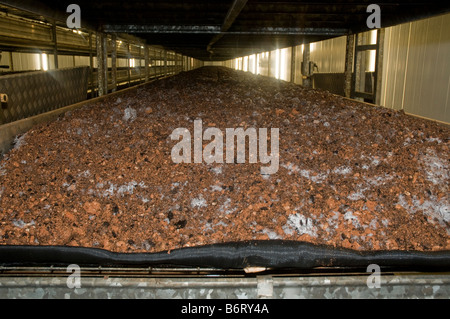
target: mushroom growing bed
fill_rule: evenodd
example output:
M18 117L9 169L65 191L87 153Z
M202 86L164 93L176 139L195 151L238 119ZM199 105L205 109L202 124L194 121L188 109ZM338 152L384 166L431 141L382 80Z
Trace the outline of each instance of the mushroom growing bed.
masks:
M55 121L37 126L16 139L14 147L0 162L0 245L55 245L100 248L115 252L158 252L217 243L278 239L307 242L362 251L389 250L437 251L450 249L449 149L449 127L407 115L402 112L356 102L328 93L265 77L219 67L205 67L148 84L66 113ZM176 128L186 128L194 137L194 123L200 119L204 128L217 128L224 132L229 128L279 128L279 168L272 174L261 174L261 168L269 164L244 162L176 163L171 158L172 149L180 141L170 138ZM203 140L203 149L211 141Z

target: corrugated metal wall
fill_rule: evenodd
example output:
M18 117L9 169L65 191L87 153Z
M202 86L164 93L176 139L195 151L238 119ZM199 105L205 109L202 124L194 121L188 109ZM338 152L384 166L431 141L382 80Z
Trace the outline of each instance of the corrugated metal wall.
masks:
M55 69L53 54L14 52L2 51L2 57L1 64L11 67L5 71L13 71L17 72L41 70L46 69L50 70ZM90 60L89 56L65 55L58 55L58 68L65 68L81 66L90 66ZM167 61L167 66L176 65L177 61L181 64L181 60L184 56L176 55L168 56L168 59L174 59ZM128 67L129 59L121 58L117 58L117 67ZM145 64L145 59L133 58L136 67L143 67ZM204 64L191 58L191 64L190 69L195 68L194 65L198 67ZM154 58L155 65L164 65L164 57L160 60L155 60ZM108 58L108 67L112 67L111 58ZM93 65L96 66L97 62L95 55L93 58ZM43 63L46 63L47 67L43 68ZM175 58L179 59L175 62Z
M444 122L450 123L450 14L439 16L387 28L385 34L381 100L380 104L385 107L405 110L405 112ZM26 23L22 19L0 13L0 33L12 43L1 43L8 47L21 46L21 41L42 41L48 44L45 51L31 53L21 49L11 52L3 51L1 64L9 66L9 69L0 69L0 73L9 71L50 70L55 68L53 55L51 25L37 23L30 21ZM298 84L302 83L301 67L303 46L299 45L295 49L295 72L291 78L291 47L252 55L224 62L206 63L212 65L222 65L237 69L290 81ZM88 34L79 34L67 29L56 27L58 49L65 52L58 55L58 67L62 68L91 65L88 52L94 53L92 66L96 66L94 34L92 39L94 47L90 47ZM311 44L311 61L315 62L322 77L329 75L334 78L336 74L343 74L345 67L346 36L343 36ZM167 52L167 57L162 56L162 48L150 48L151 64L155 74L167 60L167 66L179 66L179 69L186 70L202 66L203 62L187 57L175 55L171 52ZM141 46L132 44L128 47L119 40L117 64L118 68L134 68L130 73L142 72L142 67L145 63ZM111 67L111 58L108 58L108 66ZM32 34L31 39L27 38L27 34ZM130 55L131 59L123 58Z
M93 70L97 67L96 54L96 32L87 30L77 31L22 17L0 11L0 47L1 59L0 64L9 68L0 68L0 75L15 72L55 69L54 53L56 47L58 54L58 68L64 68L82 66L91 66ZM166 73L175 73L183 69L190 69L201 66L204 62L181 55L158 46L147 46L151 67L167 64ZM145 46L139 39L123 39L119 36L114 36L117 42L115 44L118 68L145 68ZM112 66L111 60L113 35L107 38L108 62L108 67ZM93 64L90 63L89 55L93 55ZM154 71L149 73L153 75Z
M291 77L291 60L292 48L289 47L260 53L221 62L206 62L205 65L217 65L229 67L234 69L277 78L286 81L290 81ZM296 62L299 56L302 57L302 50L298 49L296 53ZM297 67L300 73L300 66ZM301 77L299 79L301 82Z
M205 63L204 61L204 66L225 66L223 62L219 61L206 61Z
M303 45L299 45L295 47L295 63L294 82L296 84L302 84L301 64L301 63L303 60L303 50L304 46Z
M384 54L382 80L381 105L392 109L402 109L408 113L444 122L450 123L450 14L438 16L392 27L385 29ZM314 71L324 76L334 77L344 73L345 67L346 37L342 36L328 40L312 43L310 49L311 54L310 60L316 63L319 69ZM257 73L283 79L289 82L291 69L291 48L287 48L259 54ZM303 46L296 46L294 83L302 84L301 66ZM226 61L223 65L246 71L242 58L235 60ZM374 52L368 52L366 71L372 71L375 60ZM375 31L366 33L372 44L376 35ZM268 70L270 57L270 73ZM285 72L278 68L285 68Z
M273 77L287 81L291 81L291 71L292 49L293 48L289 47L235 59L223 62L219 64L225 66L254 73ZM345 59L346 37L344 36L310 44L311 46L311 60L317 64L319 69L317 73L343 73L345 68ZM295 64L294 83L298 84L302 84L301 63L303 59L303 45L295 46ZM256 69L252 67L254 61L256 61ZM247 59L250 62L246 63ZM216 62L214 65L218 65Z
M449 95L450 87L450 14L444 15L391 27L386 29L385 38L383 74L381 105L389 108L402 109L406 112L428 118L450 123L450 99Z
M343 73L345 69L346 36L335 38L323 41L312 43L310 47L310 60L314 62L318 65L318 73Z

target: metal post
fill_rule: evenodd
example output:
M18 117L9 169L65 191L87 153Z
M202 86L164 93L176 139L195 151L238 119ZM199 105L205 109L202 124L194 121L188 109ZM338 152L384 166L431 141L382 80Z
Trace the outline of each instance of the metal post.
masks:
M141 66L142 58L142 47L139 43L139 83L143 82L142 81L142 64Z
M268 54L268 74L267 74L270 78L271 74L271 65L272 51L269 51Z
M91 95L94 96L94 89L95 91L94 84L94 74L93 69L94 71L93 52L93 45L92 41L93 33L91 32L89 32L89 52L90 70L90 81Z
M160 63L159 61L160 66L158 74L158 76L163 76L164 74L164 51L160 51Z
M10 70L13 71L14 71L14 67L13 56L13 52L11 51L9 52L10 62Z
M359 57L360 60L359 71L357 75L358 77L359 75L359 86L358 91L361 92L366 92L365 88L366 80L366 55L366 51L362 51ZM366 37L365 36L360 40L364 41L363 44L365 44Z
M376 55L375 76L375 82L374 103L380 106L381 100L382 75L383 65L384 45L385 29L383 28L377 30L377 51Z
M296 54L296 47L294 46L292 47L291 48L291 67L290 82L295 83L295 78L296 60L295 61Z
M355 35L351 34L347 35L346 44L346 52L344 77L345 77L344 83L344 87L345 97L349 98L351 97L352 87L352 76L353 70L354 48Z
M145 82L148 82L149 80L149 66L150 62L149 57L149 49L147 45L144 45L144 51L145 75Z
M175 63L174 68L174 72L175 74L178 73L178 66L179 64L178 59L178 55L176 52L174 55Z
M106 36L101 33L97 33L96 41L97 47L97 70L98 88L98 95L101 96L107 94L107 83L107 63L106 40Z
M58 51L57 40L56 27L56 23L57 22L53 21L52 30L52 35L54 47L54 65L55 69L57 69L59 68L58 61Z
M103 43L103 60L104 78L104 82L105 94L108 94L108 39L106 33L103 37L102 41Z
M167 57L167 52L165 49L164 54L164 75L167 76L168 72Z
M304 45L303 54L303 58L302 73L303 77L302 86L309 88L311 87L311 80L309 67L310 57L310 45L309 43Z
M365 92L365 56L364 51L356 51L354 61L355 59L354 81L352 98L363 101L364 99L360 97L355 97L355 92ZM360 34L356 34L356 46L360 46L364 44L364 33Z
M112 88L112 92L116 92L117 88L117 42L116 35L112 35L111 38L111 72Z
M127 46L127 65L128 83L128 87L132 86L131 85L131 67L130 63L131 55L131 44L128 43Z
M154 78L157 78L157 71L158 73L157 66L157 53L156 49L153 49L152 52L152 57L154 74Z
M162 55L162 51L159 51L159 56L158 69L157 76L161 76L162 72L163 72L162 69L162 65L161 61L163 60Z

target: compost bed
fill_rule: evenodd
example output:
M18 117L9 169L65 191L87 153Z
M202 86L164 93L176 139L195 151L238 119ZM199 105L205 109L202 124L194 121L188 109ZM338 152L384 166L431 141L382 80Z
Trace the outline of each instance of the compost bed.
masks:
M232 242L280 240L300 242L363 252L405 250L426 252L450 250L449 154L449 127L434 122L409 116L401 112L356 102L328 93L265 77L219 67L205 67L146 85L66 113L55 121L37 126L16 139L14 147L0 162L0 244L4 246L54 246L99 248L118 253L153 253ZM175 128L187 128L193 137L194 121L200 119L204 128L215 127L225 132L225 128L279 128L279 170L273 175L262 175L260 169L268 164L232 163L173 163L170 150L179 142L169 137Z

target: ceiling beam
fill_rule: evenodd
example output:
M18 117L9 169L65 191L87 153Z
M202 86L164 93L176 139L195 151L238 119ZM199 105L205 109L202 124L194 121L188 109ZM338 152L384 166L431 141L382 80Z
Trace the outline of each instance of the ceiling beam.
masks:
M208 34L220 35L222 37L226 35L278 35L343 35L348 33L348 29L344 28L311 28L289 27L269 27L249 28L248 30L223 32L220 26L216 26L212 25L208 26L194 26L172 25L103 25L103 31L107 33L130 33L159 34Z
M0 0L0 4L19 10L30 13L37 16L36 19L38 19L41 17L48 19L52 21L61 23L66 26L66 21L69 16L69 13L63 12L52 7L40 1L22 0ZM91 24L86 21L87 20L82 19L82 28L95 30Z
M247 0L234 0L234 1L228 12L226 17L223 23L221 31L226 32L232 25L242 10L245 6L247 2Z
M214 36L207 46L207 51L211 53L212 53L212 48L215 43L223 37L223 33L227 32L228 30L232 25L240 13L247 3L247 0L234 0L226 16L221 28L221 33Z
M108 25L103 25L103 31L108 33L119 32L138 33L161 34L220 34L221 30L221 26L213 25L142 25L138 24L120 25Z
M31 13L62 22L68 18L64 14L38 1L24 0L2 0L0 3L1 4L12 7L19 10L25 11Z

